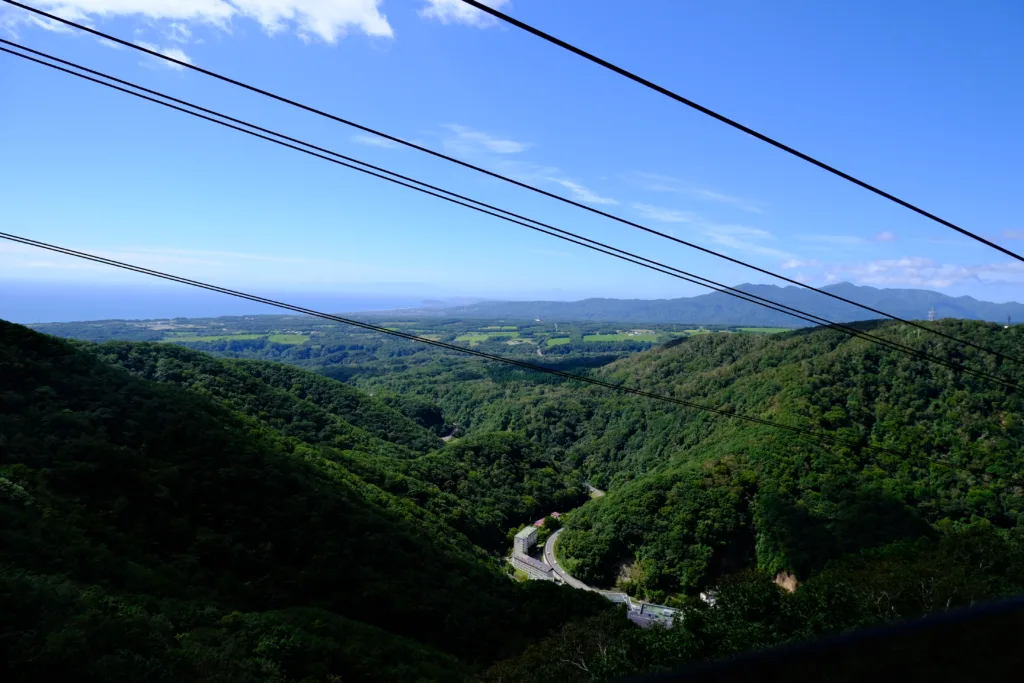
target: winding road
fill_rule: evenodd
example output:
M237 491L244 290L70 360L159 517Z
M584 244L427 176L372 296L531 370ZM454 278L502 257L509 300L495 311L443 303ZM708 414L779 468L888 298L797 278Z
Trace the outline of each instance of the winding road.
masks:
M578 589L587 590L593 590L589 586L567 574L559 564L556 559L554 549L557 538L561 533L563 529L559 529L550 535L546 542L544 549L544 559L547 564L552 567L554 572L564 583Z
M566 573L556 559L554 550L556 541L562 530L561 528L550 535L545 544L543 556L545 563L551 566L558 579L571 587L600 594L613 602L625 604L628 608L627 617L639 626L646 628L656 625L671 627L673 616L678 610L659 605L649 605L643 602L634 602L624 593L609 591L593 588ZM654 607L654 611L644 611L650 607Z

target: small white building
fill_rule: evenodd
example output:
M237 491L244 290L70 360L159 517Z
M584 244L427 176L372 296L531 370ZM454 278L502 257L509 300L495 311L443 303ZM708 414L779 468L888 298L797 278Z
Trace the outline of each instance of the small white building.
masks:
M527 555L531 552L537 541L537 535L538 531L536 527L529 526L519 531L514 538L514 552Z

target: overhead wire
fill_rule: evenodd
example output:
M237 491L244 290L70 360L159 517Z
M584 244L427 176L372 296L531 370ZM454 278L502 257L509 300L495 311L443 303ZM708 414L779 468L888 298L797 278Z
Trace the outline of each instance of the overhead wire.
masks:
M1024 257L973 232L955 224L809 155L674 92L649 80L513 17L478 0L462 0L464 3L613 72L708 116L841 178L970 238L1023 262Z
M603 217L697 250L797 286L947 339L992 354L997 358L1024 365L1024 360L1010 356L917 322L902 318L865 304L774 272L605 211L582 203L415 143L229 77L92 28L13 0L2 0L7 3L33 13L124 46L283 103L433 156Z
M600 242L421 181L242 120L74 63L0 38L0 42L54 61L204 113L198 113L86 75L1 47L0 51L29 60L113 89L286 147L480 212L614 257L817 325L823 324L849 335L934 363L1015 389L1019 388L1016 383L932 355L893 341L758 296ZM239 126L245 126L260 132L256 133ZM224 119L230 123L213 118L207 114ZM283 142L268 136L275 136L288 142Z
M427 338L365 322L308 308L159 271L10 233L0 231L0 239L35 247L137 273L199 288L355 327L484 359L632 395L673 404L754 424L774 428L834 444L886 454L905 460L913 460L980 477L993 476L979 469L960 466L935 458L845 438L833 432L815 430L739 413L734 410L707 405L665 394L661 394L572 373L541 365ZM881 465L888 465L875 459Z

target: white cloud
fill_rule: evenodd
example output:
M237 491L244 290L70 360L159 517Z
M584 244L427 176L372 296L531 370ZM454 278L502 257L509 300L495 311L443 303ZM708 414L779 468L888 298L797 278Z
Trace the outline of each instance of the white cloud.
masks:
M1011 229L1007 229L1002 231L1001 235L1003 239L1008 240L1024 240L1024 230Z
M544 181L549 177L561 174L561 170L556 167L542 165L520 159L514 159L506 157L498 158L494 161L496 168L504 174L523 182L534 184Z
M180 49L176 47L161 47L142 41L135 41L135 44L148 50L159 53L171 58L187 64L192 64L191 59ZM182 65L154 58L159 64L175 70L180 70L184 68Z
M628 180L646 190L654 192L669 192L700 200L729 205L747 212L759 214L763 213L763 208L758 202L704 188L693 186L678 178L658 174L642 172L635 172L626 176Z
M383 0L38 0L35 5L42 9L71 20L84 21L121 16L137 16L153 21L168 21L178 25L174 40L191 37L191 29L183 22L199 22L227 30L233 19L242 17L256 20L267 33L273 34L290 29L301 37L315 36L328 43L333 43L352 28L374 37L393 38L393 31L386 18L378 9ZM40 23L38 19L22 12L4 23Z
M990 284L1024 284L1024 264L1015 262L966 265L942 263L926 257L909 256L896 259L882 259L848 264L826 263L816 260L791 259L782 264L783 269L811 269L815 274L815 279L831 283L846 280L859 284L883 287L921 287L941 289L969 282L985 285Z
M694 223L698 221L699 217L690 212L676 210L640 203L634 203L633 208L637 210L643 218L659 222L672 223Z
M74 29L66 25L48 18L35 16L31 16L29 19L30 23L45 30L56 33L71 33Z
M502 154L514 154L522 152L529 148L529 144L492 136L488 134L465 126L454 124L447 124L442 127L454 134L454 138L450 137L444 141L447 147L463 152L470 152L484 151Z
M918 286L944 288L970 281L986 284L1005 283L1024 283L1024 264L1016 262L972 265L943 264L924 257L906 257L898 259L879 260L858 264L837 266L828 271L834 275L851 275L858 283L880 286Z
M393 149L399 147L399 144L389 139L373 135L365 134L356 134L351 137L352 141L363 145L372 146L389 149Z
M741 233L732 232L728 230L720 230L715 227L710 227L703 233L716 244L737 250L785 260L790 260L794 258L792 254L778 249L754 242L750 239L744 239ZM762 239L756 235L747 235L754 239Z
M878 242L891 242L896 240L897 236L892 232L888 231L884 231L875 235L873 239Z
M437 20L444 24L457 23L483 28L495 25L498 21L493 17L459 0L426 0L427 3L420 12L423 17ZM508 0L483 0L483 3L497 10L507 4Z
M808 260L794 258L786 261L781 264L781 269L790 270L790 269L812 267L819 267L823 264L819 261L814 259Z
M682 192L698 199L731 205L745 211L759 214L764 212L758 205L741 198L725 194L702 188L690 188Z
M175 42L188 43L192 34L191 29L183 23L179 22L173 22L168 26L167 38Z
M774 235L769 232L762 229L741 225L715 223L707 221L702 221L703 226L710 231L720 234L750 238L767 240L774 239Z
M614 199L601 196L591 190L585 186L570 180L553 177L549 177L545 180L561 185L570 191L574 199L582 202L594 204L613 205L619 203Z
M774 235L766 230L744 225L717 223L706 219L694 213L634 202L633 206L645 219L666 223L681 223L694 226L709 240L715 244L737 250L797 262L792 254L764 244L762 242L774 240Z
M820 243L839 246L846 246L860 244L864 244L864 239L856 236L842 235L795 235L796 239L807 242Z

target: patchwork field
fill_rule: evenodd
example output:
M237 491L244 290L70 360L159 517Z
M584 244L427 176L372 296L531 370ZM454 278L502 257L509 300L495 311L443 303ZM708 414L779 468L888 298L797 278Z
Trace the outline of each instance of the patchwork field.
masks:
M284 344L301 344L307 341L310 337L308 335L293 333L279 333L269 335L268 340L275 343Z
M653 342L657 341L658 335L652 332L648 333L632 334L628 332L619 332L614 334L597 334L584 336L584 342L611 342L624 341Z
M467 342L472 345L494 339L510 339L518 336L518 332L469 332L456 337L456 342Z
M258 334L238 334L216 335L199 335L178 334L170 336L160 341L167 342L211 342L231 340L248 340L260 338L266 335Z

